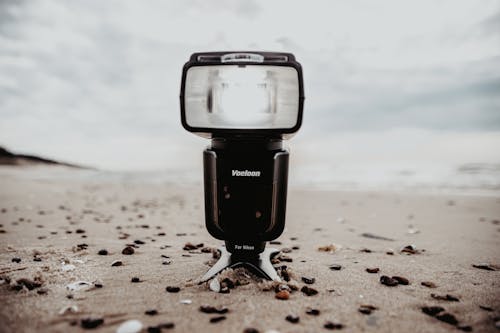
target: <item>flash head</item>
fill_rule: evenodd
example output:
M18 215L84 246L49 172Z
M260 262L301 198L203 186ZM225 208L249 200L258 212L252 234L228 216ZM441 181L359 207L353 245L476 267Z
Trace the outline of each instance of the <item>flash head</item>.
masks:
M281 142L295 133L301 127L304 98L302 67L291 53L250 52L209 52L193 54L183 68L180 99L182 125L187 130L201 136L212 139L210 145L203 154L205 203L205 222L208 232L217 239L226 241L220 259L205 275L201 280L207 280L225 268L246 265L264 277L276 280L280 280L269 259L278 251L265 248L266 242L278 238L284 230L286 205L289 154Z
M206 138L234 136L255 136L288 138L301 127L304 96L302 72L301 66L290 53L252 52L209 52L207 53L195 53L183 67L180 98L182 124L185 129Z

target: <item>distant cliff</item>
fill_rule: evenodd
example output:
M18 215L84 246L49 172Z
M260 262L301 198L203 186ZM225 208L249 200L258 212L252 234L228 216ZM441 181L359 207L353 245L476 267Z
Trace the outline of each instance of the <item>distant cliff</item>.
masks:
M15 166L32 165L57 165L70 167L77 168L87 168L82 166L53 160L31 155L19 154L15 154L0 146L0 165L11 165Z

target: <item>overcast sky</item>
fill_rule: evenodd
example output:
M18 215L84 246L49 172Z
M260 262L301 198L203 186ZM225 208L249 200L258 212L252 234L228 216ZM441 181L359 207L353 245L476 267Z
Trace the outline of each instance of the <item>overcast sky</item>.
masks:
M14 150L112 169L151 169L189 164L197 160L206 141L184 131L180 124L178 99L181 68L192 52L223 50L264 50L293 52L304 67L306 100L304 127L290 144L299 147L312 147L324 138L342 135L347 146L353 137L367 139L366 133L377 133L392 140L406 130L416 133L441 133L451 142L449 135L478 133L486 138L477 145L486 148L482 155L500 155L488 149L499 143L500 123L500 1L485 0L413 1L279 1L257 0L101 1L18 1L0 0L0 144Z

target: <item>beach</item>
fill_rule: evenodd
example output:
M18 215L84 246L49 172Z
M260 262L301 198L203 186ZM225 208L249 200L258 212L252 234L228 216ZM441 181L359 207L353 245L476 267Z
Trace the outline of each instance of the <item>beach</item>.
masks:
M127 320L140 320L143 332L327 332L331 330L346 332L454 332L458 330L480 332L498 332L500 312L500 196L496 193L485 194L387 190L320 190L296 186L289 189L285 232L269 246L282 250L274 265L282 268L291 279L281 285L263 281L241 269L224 272L219 279L225 292L213 292L208 283L198 284L199 279L210 267L222 243L209 235L204 226L203 188L192 184L143 182L78 176L81 171L58 167L31 168L2 166L0 172L0 331L5 332L59 332L78 331L114 332ZM277 289L287 291L288 299L277 299Z

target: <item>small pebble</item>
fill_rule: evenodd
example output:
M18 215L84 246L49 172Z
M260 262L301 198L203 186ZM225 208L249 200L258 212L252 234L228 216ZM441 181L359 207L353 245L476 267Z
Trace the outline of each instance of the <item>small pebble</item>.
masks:
M409 280L403 277L399 276L392 276L392 279L396 280L399 284L404 285L409 285Z
M436 315L436 319L447 323L453 325L457 325L458 323L458 321L454 315L447 312L441 312Z
M390 287L396 286L400 283L398 281L388 276L383 275L383 276L380 277L380 283Z
M315 280L315 278L303 277L301 278L304 283L309 284L314 284Z
M336 250L336 246L332 244L328 245L322 246L318 248L318 251L323 252L335 252Z
M309 306L306 310L306 314L310 315L317 316L320 314L320 310L313 308L309 308Z
M220 306L221 307L216 307L208 305L204 305L200 306L199 310L204 313L213 314L211 313L224 314L226 313L230 310L226 307Z
M282 300L288 300L290 296L290 292L286 290L281 290L275 294L275 298Z
M444 295L445 296L432 293L431 296L433 298L437 300L449 301L458 302L459 302L459 299L456 297L452 295L448 294Z
M122 251L122 254L126 255L130 255L134 254L135 250L130 246L125 247Z
M243 333L259 333L259 331L257 329L253 328L245 328L243 331Z
M343 329L344 326L342 324L329 321L328 321L322 326L325 328L331 330L338 330Z
M425 281L421 282L421 285L429 288L435 288L437 287L435 283L428 281Z
M108 251L105 249L101 249L100 251L99 249L98 255L108 255Z
M166 289L167 292L172 293L176 293L180 291L180 288L175 286L167 286Z
M160 324L155 326L150 326L147 328L147 332L150 333L161 333L162 329L173 329L175 326L175 324L171 322L167 322L167 323Z
M140 278L138 277L133 277L131 280L132 283L137 283L141 282Z
M220 282L219 282L218 278L214 278L210 281L209 285L209 289L212 291L216 292L216 293L220 292L221 288Z
M475 268L481 269L483 270L494 271L497 269L491 265L487 263L481 263L479 264L473 264L472 266Z
M147 310L146 309L145 314L150 316L154 316L158 314L158 311L155 309L149 309L151 310Z
M425 306L421 308L422 312L430 316L435 316L439 313L445 310L443 309L445 308L438 306Z
M457 328L457 329L467 332L472 332L472 326L468 325L461 324L456 326Z
M210 323L216 323L222 321L226 319L226 316L218 316L210 318Z
M481 305L479 305L479 309L480 308L486 311L491 312L493 311L493 308L487 306Z
M141 322L137 320L128 320L124 322L117 328L116 333L138 333L142 330L143 326L142 322Z
M362 304L364 305L360 305L360 308L359 306L358 310L360 313L369 315L370 314L375 310L379 309L378 308L372 305L366 304Z
M81 327L85 329L93 329L98 327L104 323L104 320L101 318L83 318L85 319L81 319L80 324Z
M381 270L378 268L366 268L366 271L369 273L377 273Z
M307 286L303 286L301 289L301 293L302 292L307 296L312 296L318 294L318 291L315 289Z
M299 322L300 320L299 316L291 315L287 315L285 319L289 322L294 324Z
M10 261L17 263L20 263L21 262L21 258L15 257Z
M330 270L337 270L337 271L342 269L342 266L337 264L333 264L329 266Z
M122 261L116 260L112 262L111 265L112 266L114 267L121 266L123 265Z

